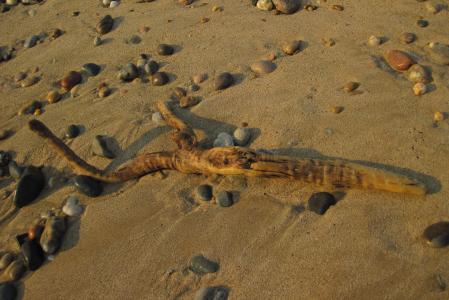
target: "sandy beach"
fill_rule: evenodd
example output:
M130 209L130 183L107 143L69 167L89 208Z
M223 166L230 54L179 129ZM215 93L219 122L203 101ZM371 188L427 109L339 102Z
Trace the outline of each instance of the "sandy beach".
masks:
M431 248L422 234L429 225L448 220L449 148L449 67L429 54L429 43L449 44L449 1L384 1L378 0L302 1L299 10L289 15L260 10L248 0L197 0L187 6L172 0L156 0L151 2L121 1L116 8L103 7L100 1L46 1L32 5L19 4L0 14L0 47L14 47L11 58L0 63L0 129L11 133L0 141L0 150L7 151L20 166L41 166L47 183L37 199L0 222L0 251L21 254L15 236L27 232L29 225L47 211L61 208L69 196L76 195L83 207L82 215L69 217L60 250L38 268L15 281L19 299L198 299L201 288L220 287L231 299L449 299L449 248ZM203 146L210 148L220 132L230 133L247 124L252 136L246 146L293 158L339 159L412 177L427 187L425 196L352 188L339 193L286 179L186 174L170 170L121 183L105 184L100 197L88 197L73 185L74 173L49 144L30 130L27 122L37 118L61 138L69 125L76 124L82 129L78 137L64 141L80 157L100 169L115 170L143 152L171 151L177 147L170 137L171 127L153 122L156 101L169 99L177 86L202 101L188 108L175 108L176 115L194 129ZM407 73L393 70L383 58L389 50L403 51L432 74L424 94L416 97ZM127 83L116 76L127 63L135 63L145 53L169 76L168 84L153 86L147 75ZM98 76L83 75L81 84L51 105L45 100L50 90L62 91L58 83L69 71L79 71L89 62L101 66ZM232 193L234 205L221 208L216 199L204 202L195 198L195 189L201 184ZM11 209L17 181L6 176L0 178L0 217ZM338 202L321 215L309 210L308 199L316 192L332 192ZM111 159L92 154L92 142L98 134L110 137L115 158ZM201 275L189 270L190 260L200 254L219 265L218 271ZM111 31L101 36L101 45L94 45L97 23L107 14L115 20ZM48 35L30 49L23 46L28 37L59 28L63 33L52 41ZM268 74L258 74L251 70L251 64L271 57L276 69ZM231 72L234 82L228 89L216 90L214 80L221 72ZM33 99L43 103L37 115L17 113ZM301 47L293 56L283 53L282 43L301 40ZM21 71L38 82L24 88L16 78ZM161 43L173 46L173 55L159 55L156 49ZM192 75L207 74L207 80L192 88ZM401 42L401 33L413 33L416 39L408 44ZM360 85L350 94L341 88L350 81ZM111 95L98 97L99 86L107 86ZM52 178L68 178L51 187L47 181ZM369 45L370 36L379 37L378 45ZM431 12L428 3L438 4L439 12ZM428 26L419 27L417 20L428 20ZM10 281L4 271L2 281Z

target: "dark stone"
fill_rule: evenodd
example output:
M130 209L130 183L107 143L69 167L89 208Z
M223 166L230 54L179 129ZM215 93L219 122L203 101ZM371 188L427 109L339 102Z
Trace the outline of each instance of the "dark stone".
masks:
M214 273L218 271L219 267L218 263L215 262L208 259L202 255L196 255L198 256L194 256L191 260L189 269L193 272L197 274L199 274Z
M39 243L34 240L28 240L23 243L21 247L21 251L24 257L25 263L25 264L29 270L34 271L38 269L43 263L45 260L45 255Z
M276 10L281 12L285 14L291 14L297 11L300 7L300 0L272 0L273 3L276 8Z
M197 187L195 192L198 199L202 201L209 201L211 200L213 195L212 190L212 186L211 186L207 184L202 184Z
M169 82L169 79L166 73L164 72L155 72L151 77L151 81L152 85L156 86L160 86L164 85Z
M78 136L80 132L80 130L78 126L71 124L73 125L69 125L66 131L65 136L67 138L74 138Z
M158 63L156 61L152 60L149 60L144 66L144 71L148 74L152 75L158 71L159 67Z
M129 43L134 44L139 44L141 42L141 38L137 35L132 35L129 40Z
M423 28L428 26L429 24L430 23L426 20L421 19L417 21L417 24L418 26Z
M106 15L106 16L102 18L99 22L96 27L96 31L100 34L106 34L112 30L114 24L114 20L113 19L110 15Z
M231 86L234 82L233 76L229 73L228 72L224 72L217 76L214 83L215 90L222 90L227 88Z
M1 284L0 285L0 299L3 300L15 300L17 297L17 289L15 285L11 282L6 282Z
M16 238L16 241L20 248L28 239L28 235L27 233L23 233L23 234L16 235L15 240Z
M228 299L229 291L226 287L220 286L214 286L210 287L206 287L199 290L196 294L194 300L226 300Z
M124 81L129 82L133 80L138 76L139 72L137 66L132 63L128 63L119 73L119 78Z
M157 53L160 55L165 56L172 55L174 52L174 48L172 46L165 44L160 44L157 48Z
M10 153L0 150L0 167L3 167L8 165L12 158Z
M258 1L259 0L251 0L251 4L254 6L256 6Z
M431 247L437 248L441 248L445 247L449 245L449 222L439 222L433 224L429 226L424 230L423 237Z
M77 189L82 193L90 197L96 197L102 194L103 188L102 184L98 181L91 177L82 175L81 175L74 177L74 183Z
M111 159L115 158L115 154L108 148L108 137L103 135L97 135L94 139L92 145L92 150L94 154L100 156L105 157Z
M76 71L70 71L60 82L61 87L62 87L67 91L69 91L75 86L82 82L82 74Z
M19 166L15 161L11 161L8 166L8 169L10 176L16 180L19 180L24 170L24 168Z
M45 186L45 178L41 170L33 166L28 166L30 167L26 167L17 185L16 190L13 201L14 205L19 208L23 207L29 204L35 200L39 195Z
M309 210L310 210L320 215L322 215L327 211L330 206L335 204L336 203L336 199L335 198L332 194L325 192L321 192L317 193L314 193L310 198L308 202Z
M233 205L233 203L232 194L226 191L223 191L219 192L216 198L218 205L222 207L229 207Z
M90 77L91 76L95 76L98 75L101 69L102 68L98 65L93 63L87 63L82 66L82 69L88 73Z

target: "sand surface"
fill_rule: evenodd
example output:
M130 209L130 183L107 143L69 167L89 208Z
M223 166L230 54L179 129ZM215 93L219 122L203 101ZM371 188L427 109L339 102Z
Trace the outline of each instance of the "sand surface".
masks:
M434 126L433 112L449 112L449 67L431 63L422 48L429 42L449 43L448 10L432 15L416 0L391 1L323 1L314 13L303 10L289 16L260 11L244 0L195 1L192 7L183 7L171 0L160 0L141 4L125 0L116 8L102 8L98 1L69 1L47 0L43 5L19 6L0 16L0 45L10 45L33 34L59 27L66 32L58 39L17 51L16 58L0 64L0 127L14 131L13 136L0 142L0 149L15 152L14 160L22 164L44 165L46 176L71 173L66 164L39 138L28 129L27 122L35 116L17 116L18 109L28 100L44 100L46 94L64 74L91 61L104 67L99 75L85 79L78 89L79 96L46 106L38 118L59 134L70 124L84 125L84 133L67 144L93 165L114 169L139 153L174 149L167 126L158 126L151 121L155 101L168 98L173 87L188 85L192 75L204 72L210 77L196 94L204 100L190 110L177 112L204 138L212 140L222 131L230 133L245 121L254 132L251 147L271 149L280 154L301 157L341 158L365 163L421 178L430 188L430 194L422 197L383 192L349 191L323 217L307 210L307 199L316 190L283 180L247 179L237 177L215 178L171 172L162 180L156 176L147 176L135 181L108 185L100 198L89 198L80 194L70 185L45 190L38 200L21 210L0 227L1 247L18 251L13 236L24 231L32 220L48 209L60 206L68 195L76 194L87 209L80 219L73 219L62 248L55 258L22 280L20 296L26 299L191 299L201 287L222 285L230 289L229 299L448 299L449 293L441 289L441 280L449 283L449 253L447 249L434 249L427 246L420 235L429 224L448 219L449 147L449 122L445 120ZM420 97L413 96L410 82L400 74L394 75L374 65L372 56L380 56L388 49L405 50L433 71L432 91ZM173 80L167 86L155 87L147 83L122 83L116 77L118 67L137 60L139 53L146 53L162 64ZM234 192L238 201L231 208L220 208L214 203L201 203L192 199L193 188L205 181ZM304 50L293 56L280 55L275 61L277 68L273 73L257 77L249 70L249 65L271 53L281 53L279 43L295 39L304 41ZM114 161L91 155L91 141L98 133L114 137L121 149ZM221 267L217 273L201 276L185 271L191 256L202 254L218 262ZM105 45L93 46L96 22L107 13L117 19L113 31L104 36ZM17 89L10 79L20 71L31 71L37 67L42 78L37 85ZM213 91L211 78L223 71L233 72L238 83L223 91ZM176 44L176 54L166 57L158 56L155 50L159 43ZM114 90L109 97L99 99L93 91L101 82L107 82ZM339 88L348 81L361 82L360 94L348 95ZM418 38L415 43L404 45L397 40L401 32L414 32ZM366 43L370 35L384 36L388 41L379 46L370 48ZM8 179L0 183L1 190L13 191L15 184ZM123 41L135 33L143 40L138 44L128 44ZM422 16L431 22L427 28L419 28L415 23ZM335 115L327 110L333 105L344 106L344 112ZM322 38L333 38L337 44L329 48L323 45ZM1 200L2 212L11 206L9 197ZM330 4L343 4L344 11L328 10ZM138 33L143 25L151 29L146 33ZM212 12L213 5L222 6L222 11ZM211 21L201 24L201 17L208 17ZM26 12L31 9L36 11L33 18Z

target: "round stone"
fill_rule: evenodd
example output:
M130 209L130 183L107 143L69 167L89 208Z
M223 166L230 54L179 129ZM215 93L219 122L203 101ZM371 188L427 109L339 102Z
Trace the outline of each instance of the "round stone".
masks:
M152 75L158 71L159 67L158 63L152 60L150 60L145 64L143 68L144 68L145 73Z
M208 273L214 273L218 271L219 267L218 263L215 262L208 259L202 255L197 255L191 258L190 265L189 269L193 272L200 275Z
M416 39L416 35L412 33L404 32L406 33L402 33L399 38L400 42L404 44L409 44L415 41Z
M234 146L234 141L232 136L227 133L223 132L219 134L218 134L217 138L214 141L213 146L216 147L229 147Z
M61 98L61 96L58 91L50 91L47 95L46 100L47 98L48 103L53 104L53 103L57 103Z
M256 6L258 9L266 11L270 11L272 10L274 6L272 0L258 0Z
M290 14L294 13L299 9L300 5L300 0L272 0L273 3L276 8L276 10L281 12L285 14Z
M335 198L332 194L325 192L318 192L320 193L315 193L309 198L308 203L309 210L310 210L320 215L322 215L327 211L330 206L335 204L336 203L336 199Z
M87 63L82 66L82 69L90 76L94 76L98 75L101 69L102 68L98 65L93 63Z
M430 73L427 69L422 66L418 64L414 64L408 69L407 73L407 77L411 82L418 83L428 83L431 81L431 77Z
M392 68L397 71L405 71L409 69L414 63L414 60L406 53L402 51L398 50L391 50L387 52L386 51L385 57L384 55L386 61L389 65Z
M0 299L5 300L16 300L17 296L17 289L13 282L5 282L1 284L0 285Z
M229 73L227 72L226 72L219 74L215 79L214 86L215 90L222 90L227 88L231 86L234 82L233 76Z
M38 269L43 263L45 260L45 255L40 245L37 241L33 240L26 240L21 246L21 251L25 261L25 264L29 270L34 271Z
M272 72L276 69L276 65L272 62L267 60L263 60L256 62L251 65L251 70L257 74L263 75L261 74L267 74Z
M419 83L415 83L413 87L413 91L416 96L420 96L425 94L427 91L427 86L423 83L421 82L417 82Z
M346 83L343 87L343 91L347 93L350 93L356 90L360 85L358 82L351 82L353 81Z
M96 197L100 195L103 191L103 188L102 183L91 177L82 175L79 175L74 178L74 184L75 186L81 193L90 197Z
M245 146L248 142L249 141L251 136L251 132L249 128L237 128L234 132L233 134L235 143L239 146Z
M71 124L73 125L69 125L66 131L65 136L65 137L70 139L74 138L78 136L80 132L79 127L77 125Z
M159 55L165 56L172 55L174 52L174 48L172 46L165 44L160 44L157 48L156 50Z
M73 196L69 196L66 201L66 203L63 207L62 210L66 215L71 216L78 216L82 214L83 210L82 206L79 204L79 200L75 197Z
M32 166L28 166L24 171L17 185L16 190L13 201L14 205L18 208L24 207L34 201L39 195L45 186L45 178L43 174L40 169Z
M166 73L164 72L156 72L151 76L150 80L153 86L161 86L167 84L169 81L169 79Z
M112 8L116 7L121 3L118 1L111 1L109 7Z
M201 184L203 185L199 185L195 190L195 194L197 199L203 201L209 201L211 200L213 195L212 190L212 186L211 186L207 184Z
M67 226L66 222L65 217L59 216L51 216L46 220L44 229L40 238L40 244L44 252L48 254L54 254L59 248L61 244L62 238L66 231Z
M419 20L418 20L416 24L420 27L423 28L428 26L429 24L429 22L427 20L421 19Z
M122 81L129 82L133 80L138 76L139 72L137 66L132 63L129 63L125 65L119 73L118 76Z
M96 28L97 33L102 34L106 34L112 30L114 24L114 20L113 19L110 15L107 15L101 19L97 25Z
M430 246L436 248L441 248L445 247L449 245L449 222L443 222L445 221L441 222L435 223L429 226L424 230L423 237L429 245Z
M226 191L222 191L218 193L216 197L217 202L220 207L229 207L233 205L233 203L232 194Z
M199 73L201 74L197 74L192 77L192 82L197 85L198 85L203 82L207 79L207 74L203 73Z
M380 45L382 42L381 38L380 38L376 36L373 35L369 37L368 41L368 45L373 47L376 46Z
M60 82L61 87L65 89L67 91L69 91L75 86L82 82L82 77L81 73L74 71L72 71L68 73Z
M281 48L284 53L288 55L292 55L299 51L300 51L301 43L300 41L295 40L293 41L286 42L282 44Z

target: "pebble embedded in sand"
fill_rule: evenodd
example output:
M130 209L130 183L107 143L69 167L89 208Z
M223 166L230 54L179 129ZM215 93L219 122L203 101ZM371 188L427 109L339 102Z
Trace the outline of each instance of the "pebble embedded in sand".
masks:
M100 37L95 37L93 42L94 44L94 46L98 46L102 44L102 41Z
M213 191L212 186L211 186L207 184L201 184L203 185L199 185L195 190L195 195L197 200L205 201L209 201L212 199L213 195Z
M413 91L416 96L420 96L425 94L427 92L427 88L425 84L424 83L418 82L413 87Z
M96 135L92 143L92 150L93 154L103 157L111 159L115 158L115 154L109 149L108 144L108 137L103 135Z
M429 54L430 59L434 62L438 64L445 65L449 65L449 45L444 44L436 42L433 42L423 49Z
M249 141L251 137L251 132L249 128L237 128L234 132L233 134L236 145L241 146L245 146Z
M217 90L221 90L225 89L229 87L234 83L234 79L232 75L230 73L226 72L220 74L215 78L214 85L214 89Z
M19 109L18 115L30 114L34 114L34 112L42 107L42 103L36 100L31 100L33 101L28 102Z
M10 135L10 131L6 129L0 129L0 140L2 140L7 139Z
M217 204L221 207L229 207L233 205L233 201L232 194L226 191L221 191L217 194L216 198Z
M8 171L11 177L16 180L19 180L24 170L24 168L18 165L15 161L10 161L8 165Z
M415 41L416 39L416 35L412 33L404 32L406 33L402 33L399 38L400 42L404 44L409 44Z
M214 273L218 271L219 267L218 263L215 262L208 259L202 255L198 255L191 258L189 269L193 272L200 275L208 273Z
M47 94L46 99L50 105L58 102L61 98L61 96L58 91L51 91Z
M443 121L445 118L445 114L442 112L435 112L434 115L434 121L437 122Z
M417 26L418 26L422 28L424 28L428 26L429 24L429 22L428 21L423 19L420 19L416 22Z
M215 147L229 147L234 146L234 141L232 136L227 133L223 132L219 134L218 134L217 138L214 140L213 145Z
M65 204L62 209L63 213L64 213L68 216L78 216L82 214L83 210L82 206L79 204L79 200L75 197L73 196L69 196L67 199Z
M43 263L45 260L45 255L41 246L37 241L33 240L26 240L21 246L21 251L25 261L25 264L29 270L34 271L38 269Z
M181 108L186 108L194 106L201 102L201 98L192 96L184 96L186 97L182 97L179 101L179 104Z
M325 192L318 192L320 193L315 193L309 198L308 203L308 209L320 215L322 215L328 210L330 206L334 205L336 202L335 198L332 194Z
M26 78L21 81L21 87L29 87L35 84L39 81L39 78L36 76L31 76Z
M191 4L193 1L194 0L178 0L178 4L179 3L186 6Z
M174 52L174 48L172 46L165 44L159 44L156 50L159 55L165 56L172 55Z
M407 78L412 82L417 83L421 82L422 83L428 83L431 81L431 77L430 73L427 69L422 66L418 64L413 64L407 71Z
M73 124L69 125L65 133L65 137L71 139L72 139L78 136L80 132L79 127L76 125Z
M98 95L100 98L104 98L110 95L111 91L112 90L107 87L108 86L103 86L98 89Z
M299 51L300 51L301 43L301 42L296 40L294 41L286 42L282 44L281 49L284 53L288 55L292 55Z
M24 45L25 48L30 48L34 47L37 43L39 39L39 36L35 35L33 35L29 37L25 40Z
M356 82L351 82L353 81L346 83L343 87L343 91L347 93L350 93L356 90L360 85L360 83Z
M274 6L272 1L270 0L258 0L256 6L258 9L266 11L270 11L272 10Z
M51 255L57 252L60 247L62 240L67 228L66 221L64 217L56 216L50 216L45 223L44 230L42 234L40 239L40 243L44 252Z
M335 4L330 7L332 10L340 11L343 11L344 10L344 6Z
M102 183L91 177L82 175L79 175L74 178L74 183L76 188L82 193L90 197L96 197L100 195L103 191L103 188Z
M60 82L60 86L66 90L67 91L69 91L75 86L82 82L82 77L80 73L76 71L70 71Z
M53 28L55 29L51 29L48 34L50 41L52 41L56 39L62 35L63 35L64 32L60 29L58 28Z
M398 50L391 50L387 52L386 51L385 57L384 55L386 61L389 65L391 67L395 70L398 71L405 71L409 69L414 63L414 60L406 53L402 51Z
M109 7L112 8L119 6L120 2L118 1L111 1Z
M90 76L94 76L98 75L101 69L102 68L98 65L94 63L87 63L82 66L82 69Z
M198 85L203 82L207 79L207 74L203 73L199 73L201 74L197 74L193 76L192 77L192 81L193 83Z
M110 15L107 15L101 19L97 25L96 28L97 33L102 34L106 34L112 30L114 24L114 20L113 19Z
M380 45L382 43L382 39L379 37L373 35L369 37L368 41L368 45L373 47L376 46Z
M428 245L434 248L441 248L445 247L449 245L449 222L443 222L445 221L441 222L435 223L426 228L423 233L423 238L427 241Z
M16 187L16 191L13 200L14 205L18 208L21 208L29 204L35 200L39 195L45 186L45 178L42 172L39 168L33 166L29 166L24 170L22 175Z
M128 63L120 70L118 74L118 78L126 82L130 82L136 78L138 76L139 72L138 68L132 63Z
M344 109L344 107L340 106L334 106L330 107L330 112L335 113L333 114L338 114L342 112Z
M155 86L161 86L166 84L169 82L169 78L165 72L155 72L150 78L151 84Z
M273 62L266 60L262 60L252 64L250 67L252 71L259 75L266 74L273 72L276 68L276 66Z
M272 0L274 5L276 8L276 10L281 12L285 14L292 14L296 12L300 7L300 0Z
M324 46L329 48L334 46L336 43L334 39L330 38L324 38L321 40Z
M12 158L10 153L2 150L0 150L0 167L2 167L6 166L11 162Z
M220 286L214 286L210 287L206 287L199 289L195 295L194 300L226 300L228 299L229 291L226 287Z

